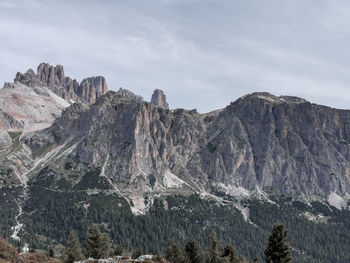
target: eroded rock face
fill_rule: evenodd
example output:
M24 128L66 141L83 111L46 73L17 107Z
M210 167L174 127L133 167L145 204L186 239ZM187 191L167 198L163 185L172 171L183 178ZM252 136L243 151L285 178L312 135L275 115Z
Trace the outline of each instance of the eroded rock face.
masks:
M38 66L37 71L37 75L38 79L48 86L51 87L56 85L61 86L63 86L65 77L64 72L63 66L59 65L55 67L52 66L46 63L42 63Z
M165 109L169 109L169 106L166 100L166 97L163 91L158 89L154 90L154 91L152 95L151 101L151 105L152 104L155 106Z
M87 78L83 80L80 84L74 79L74 80L69 77L65 76L64 69L62 65L52 66L47 63L41 63L37 69L37 74L31 68L24 74L18 72L14 80L15 82L17 81L27 86L32 87L37 87L46 86L52 91L60 97L64 99L69 102L95 103L97 97L101 96L107 92L107 84L105 78L101 76Z
M26 139L26 143L31 147L39 147L36 143L40 138L40 147L51 143L76 145L63 162L74 162L73 170L82 174L98 167L104 167L104 175L111 179L126 194L130 194L136 190L143 192L161 191L168 188L187 189L197 192L211 184L220 183L229 187L241 186L247 189L278 189L281 193L326 196L331 192L350 193L350 111L332 109L310 103L304 100L290 97L276 97L270 94L258 93L242 97L221 111L203 115L196 112L180 109L173 111L155 107L150 103L123 98L113 92L109 92L94 104L85 108L75 106L67 109L51 128Z
M107 86L105 78L101 76L96 76L98 77L92 77L84 79L75 91L78 96L89 103L95 103L97 97L101 96L107 92Z
M19 120L16 119L12 116L5 112L3 112L0 108L0 130L2 129L6 131L13 130L22 130L24 127L24 123Z
M60 116L63 109L76 102L90 104L95 103L97 98L103 95L107 92L107 86L106 81L102 76L86 78L79 84L77 81L65 76L63 65L52 66L47 63L42 63L38 66L36 74L33 69L28 69L26 73L17 73L13 83L5 83L3 88L0 91L0 129L7 131L22 131L27 132L44 129L48 127Z
M62 109L68 107L69 103L52 92L46 87L30 87L17 81L17 82L0 89L0 129L3 129L7 131L32 131L46 128L52 124L54 120L60 116Z

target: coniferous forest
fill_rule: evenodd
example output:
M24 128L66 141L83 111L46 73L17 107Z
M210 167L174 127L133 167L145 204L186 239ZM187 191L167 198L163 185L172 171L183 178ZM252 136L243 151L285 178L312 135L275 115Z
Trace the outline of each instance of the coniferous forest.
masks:
M216 232L216 239L220 241L219 255L226 255L225 246L232 246L237 254L249 260L257 259L262 262L266 257L264 253L271 228L276 222L282 222L288 231L288 241L291 247L290 251L294 262L346 262L349 257L350 245L347 239L350 230L349 211L333 209L323 203L315 202L310 206L287 197L276 197L274 204L256 200L247 200L245 204L249 209L250 213L249 220L245 221L240 211L228 204L220 204L215 201L203 199L198 195L182 196L169 196L163 199L156 199L146 215L134 215L124 199L113 195L88 195L83 191L68 192L63 195L57 192L41 188L37 193L41 195L31 199L25 208L36 213L28 214L22 219L25 223L25 239L30 245L31 249L41 249L48 250L59 243L65 245L70 239L71 231L74 231L80 244L86 243L86 233L91 225L98 224L100 231L110 239L110 251L116 251L121 248L131 255L135 251L141 254L165 255L170 243L174 244L183 251L189 240L194 239L200 248L201 254L205 255L211 245L212 234ZM9 220L16 214L10 208L1 210L1 224L5 239L11 241ZM326 223L318 223L312 222L302 215L306 211L323 214L330 219ZM20 243L13 243L18 249L24 245ZM228 201L231 197L225 197ZM84 204L89 203L88 207Z

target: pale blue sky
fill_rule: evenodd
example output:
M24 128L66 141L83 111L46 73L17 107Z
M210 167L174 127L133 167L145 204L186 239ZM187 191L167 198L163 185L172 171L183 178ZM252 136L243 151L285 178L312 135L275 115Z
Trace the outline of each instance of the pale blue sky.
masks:
M340 108L350 108L350 1L339 0L151 0L98 1L34 0L0 0L0 82L11 81L17 71L24 72L30 67L35 69L40 62L64 65L66 74L79 80L90 75L102 75L106 77L109 89L116 90L123 87L149 100L154 89L159 88L165 91L171 108L181 107L189 109L197 108L201 113L224 107L241 96L255 91L267 91L277 95L296 95L317 103Z

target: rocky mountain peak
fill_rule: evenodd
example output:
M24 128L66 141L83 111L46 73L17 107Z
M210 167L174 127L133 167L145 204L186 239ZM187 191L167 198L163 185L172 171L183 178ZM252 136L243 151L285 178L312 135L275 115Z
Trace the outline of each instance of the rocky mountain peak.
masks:
M97 97L101 96L107 92L107 84L105 78L102 76L92 76L94 77L85 78L81 83L77 89L76 92L78 96L89 103L95 103Z
M134 93L126 89L122 88L121 88L115 93L118 95L123 97L132 99L138 102L144 101L143 97L139 96L140 95L135 95Z
M238 102L242 102L244 101L248 103L252 103L253 100L262 101L272 104L287 103L304 103L308 101L306 100L298 97L292 96L276 96L270 93L266 92L257 92L249 94L248 94L240 98L236 101L234 103Z
M51 66L47 63L40 63L37 69L37 78L49 87L56 85L64 86L64 82L65 78L64 73L64 69L62 65L56 65L56 67Z
M155 106L166 109L169 109L169 105L166 100L166 96L162 90L158 89L157 89L155 90L154 91L151 100L151 104L153 104Z
M104 77L100 76L86 78L79 84L75 79L65 76L63 65L56 65L55 67L47 63L40 63L37 69L37 74L30 68L25 74L18 72L14 80L15 82L19 82L30 87L47 87L57 95L69 102L82 102L91 104L96 102L96 98L106 93L108 89L106 81ZM5 84L7 88L10 85Z

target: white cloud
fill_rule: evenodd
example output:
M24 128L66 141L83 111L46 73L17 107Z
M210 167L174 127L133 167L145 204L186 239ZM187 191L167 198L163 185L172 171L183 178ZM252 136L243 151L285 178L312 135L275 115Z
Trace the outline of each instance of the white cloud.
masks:
M127 88L149 99L153 89L158 88L164 89L172 107L197 108L203 112L223 107L240 96L255 91L270 91L277 95L286 94L302 96L312 101L336 107L349 108L349 82L350 52L348 48L350 40L350 3L344 0L335 1L321 0L304 1L300 0L283 2L275 0L233 1L175 1L171 0L115 1L57 1L1 0L0 5L0 81L10 81L17 70L24 71L29 67L35 67L42 61L64 65L67 74L80 80L88 75L105 75L111 89Z

